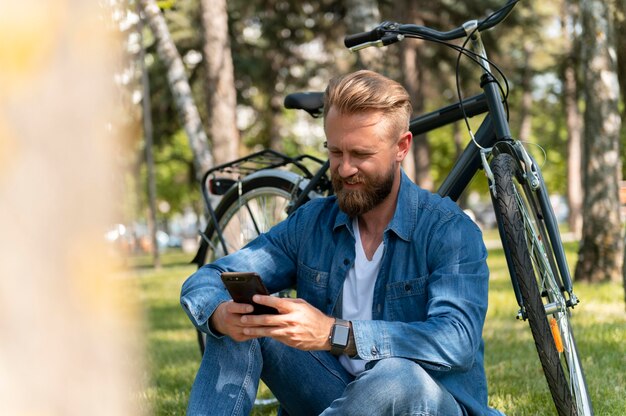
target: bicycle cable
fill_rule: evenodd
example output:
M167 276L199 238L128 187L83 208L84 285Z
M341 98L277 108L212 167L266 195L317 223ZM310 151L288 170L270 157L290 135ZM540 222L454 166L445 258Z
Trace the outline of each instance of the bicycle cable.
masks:
M462 45L457 45L449 42L431 38L431 37L419 34L403 33L405 37L433 42L446 46L458 52L455 68L455 81L460 107L467 130L473 143L481 150L487 150L477 142L470 125L463 101L463 96L460 84L460 61L462 56L465 56L483 69L484 73L489 75L497 85L502 97L502 102L505 108L507 122L510 116L508 103L508 99L510 88L508 80L503 71L493 61L465 47L474 34L478 31L496 15L506 7L505 6L493 12L471 31L466 37ZM492 68L497 72L504 83L504 87L491 69Z
M470 37L468 36L465 42L460 46L444 41L433 39L427 36L412 34L404 34L408 38L419 39L436 43L441 44L459 52L459 56L456 64L455 73L457 92L460 106L467 129L474 144L481 150L486 150L476 141L470 125L469 124L469 119L466 113L460 86L460 79L459 75L460 65L460 56L464 55L476 64L482 68L485 72L491 76L498 87L502 96L507 116L507 121L509 118L508 96L510 90L508 80L502 70L492 61L465 47ZM489 68L493 67L503 80L504 85L495 77L493 71ZM488 68L483 62L483 61L490 65Z
M461 47L465 52L459 52L456 64L456 80L457 94L459 99L461 110L463 114L466 127L471 138L475 145L482 150L485 150L476 140L470 125L469 120L465 111L465 107L463 103L459 72L460 66L460 60L462 55L469 56L465 47L474 34L491 19L508 5L504 6L492 13L471 31L465 39ZM503 90L502 86L492 72L479 62L479 64L493 79L498 86L502 95L502 102L505 108L507 121L509 120L510 115L508 102L509 88L509 84L505 74L501 71L499 67L486 58L482 58L486 61L492 66L493 66L501 77L505 84L505 90ZM469 52L477 56L479 55L475 53ZM515 3L517 3L521 0L516 0Z
M494 62L487 58L482 57L477 53L463 46L459 46L451 43L430 38L430 37L412 34L406 34L405 37L415 39L419 39L441 44L459 52L460 55L464 55L478 65L486 72L493 76L495 74L480 61L484 61L494 68L497 73L502 77L505 87L503 88L501 83L494 77L494 81L498 86L503 97L507 100L509 93L509 84L507 79L503 72ZM459 67L457 66L456 70L458 79L458 71ZM457 89L460 89L460 87L457 82ZM460 94L459 96L460 100L462 97Z
M543 161L540 165L539 163L539 168L542 169L548 161L547 158L547 153L544 147L537 143L532 142L527 140L520 140L520 142L527 145L536 147L540 149L543 155Z

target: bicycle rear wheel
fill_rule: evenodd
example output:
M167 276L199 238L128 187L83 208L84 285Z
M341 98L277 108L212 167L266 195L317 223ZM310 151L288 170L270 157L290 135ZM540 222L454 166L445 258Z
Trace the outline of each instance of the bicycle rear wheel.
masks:
M505 248L510 254L512 272L517 280L523 302L522 313L528 320L542 367L555 405L559 415L594 415L572 329L567 301L559 284L558 273L555 267L545 225L537 196L528 186L523 179L523 175L511 155L503 153L495 157L491 164L495 182L496 196L492 195Z
M255 238L286 218L290 204L295 200L301 190L299 186L302 179L298 176L284 171L279 175L268 171L249 176L229 189L215 209L216 218L226 247L222 243L214 223L210 222L205 231L205 235L209 242L209 249L203 264L210 263L225 255L237 251ZM204 353L206 335L198 330L198 341L201 353Z

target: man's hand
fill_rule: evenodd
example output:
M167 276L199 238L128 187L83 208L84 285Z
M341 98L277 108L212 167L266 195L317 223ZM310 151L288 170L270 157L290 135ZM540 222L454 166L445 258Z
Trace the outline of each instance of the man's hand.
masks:
M255 303L273 307L280 312L276 315L246 315L253 311L253 305L236 303L232 301L224 302L217 307L210 319L210 324L213 329L224 335L228 336L237 342L241 342L256 338L270 337L289 346L303 350L330 350L330 344L328 338L331 329L334 322L334 318L327 316L317 309L301 299L278 298L271 296L255 295L253 299Z
M241 322L242 316L253 311L253 305L236 303L232 300L220 304L213 313L210 318L210 324L211 328L224 335L228 336L234 340L240 342L249 340L255 338L255 337L244 334L244 327Z
M273 307L280 312L276 315L244 315L239 317L239 322L231 324L243 333L240 338L249 339L263 337L270 337L289 346L302 350L330 350L330 344L328 337L335 319L328 316L301 299L278 298L271 296L255 295L253 299L255 303Z

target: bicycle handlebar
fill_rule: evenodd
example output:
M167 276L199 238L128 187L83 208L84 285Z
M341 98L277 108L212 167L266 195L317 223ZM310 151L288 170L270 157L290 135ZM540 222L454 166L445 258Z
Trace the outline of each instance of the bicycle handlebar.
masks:
M403 39L405 35L415 35L429 39L441 41L448 41L461 38L467 35L466 25L447 31L440 31L423 26L412 24L400 24L392 22L383 22L371 31L358 33L346 36L344 40L344 45L348 48L354 51L371 46L385 46L399 41ZM508 2L499 10L490 16L477 22L477 30L482 31L493 27L502 21L512 10L519 0L508 0Z

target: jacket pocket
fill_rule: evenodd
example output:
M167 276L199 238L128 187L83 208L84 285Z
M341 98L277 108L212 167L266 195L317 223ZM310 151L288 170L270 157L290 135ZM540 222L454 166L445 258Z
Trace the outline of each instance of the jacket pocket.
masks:
M414 279L390 283L387 286L386 301L389 314L391 319L406 322L426 320L426 297L427 275Z
M327 288L330 274L328 272L317 270L308 266L301 262L298 262L297 275L297 296L305 300L321 310L324 310L324 300L326 297Z
M397 299L409 296L415 296L424 295L426 291L426 284L427 276L422 276L422 277L415 279L404 281L396 282L388 284L387 289L387 299L392 300Z

